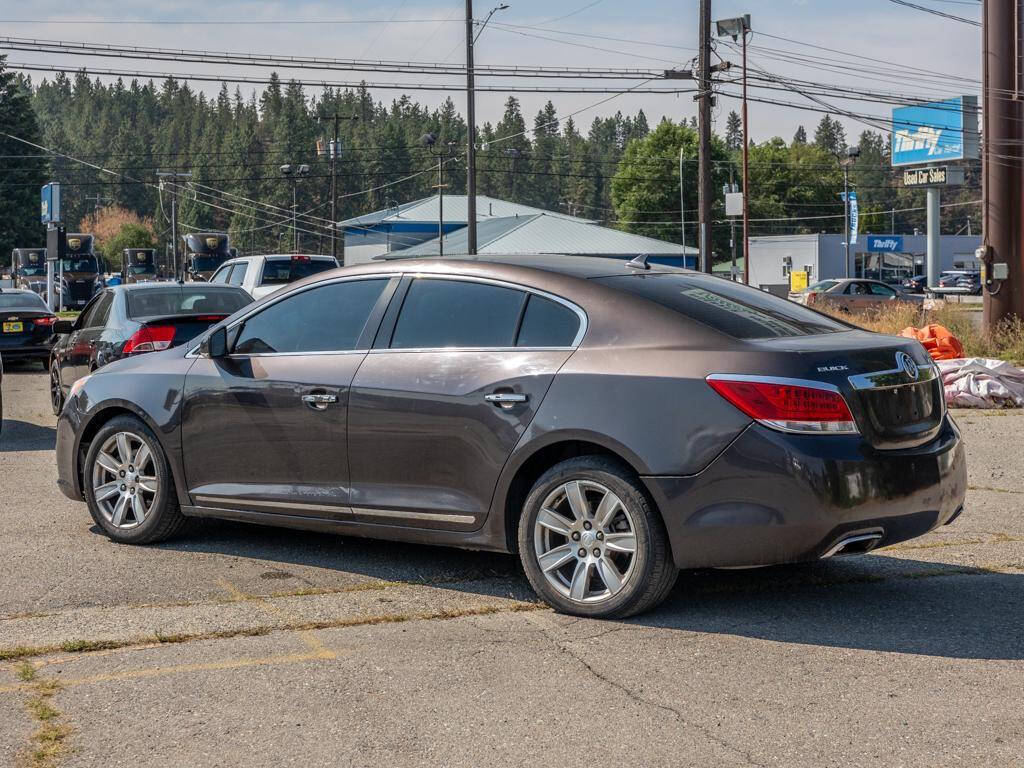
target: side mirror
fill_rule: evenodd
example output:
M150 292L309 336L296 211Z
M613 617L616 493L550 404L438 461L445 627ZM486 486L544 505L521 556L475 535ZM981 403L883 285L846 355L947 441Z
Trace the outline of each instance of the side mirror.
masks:
M226 357L228 353L227 330L222 326L218 328L205 339L200 349L201 353L210 358L219 358Z
M74 323L69 320L58 320L52 326L54 335L67 335L73 332L74 328Z

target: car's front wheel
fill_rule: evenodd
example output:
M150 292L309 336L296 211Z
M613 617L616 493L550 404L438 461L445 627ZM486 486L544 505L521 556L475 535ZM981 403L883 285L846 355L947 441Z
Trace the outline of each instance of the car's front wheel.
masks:
M526 575L537 593L559 612L598 618L622 618L649 610L664 600L674 585L678 572L672 559L663 522L645 495L637 478L618 462L597 455L570 459L551 468L537 482L526 500L518 531L519 550Z
M138 417L121 416L112 419L97 432L87 452L83 473L86 501L94 521L110 538L121 543L146 544L165 540L180 532L188 520L181 514L168 462L159 442L150 429Z

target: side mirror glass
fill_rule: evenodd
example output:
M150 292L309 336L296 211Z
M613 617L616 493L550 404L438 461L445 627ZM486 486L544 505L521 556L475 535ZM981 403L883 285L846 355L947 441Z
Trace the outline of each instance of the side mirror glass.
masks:
M74 329L74 323L69 320L62 320L58 319L52 326L54 334L61 335L66 335L72 333Z
M228 352L227 331L223 326L218 328L205 339L201 348L201 352L209 358L222 358L227 356Z

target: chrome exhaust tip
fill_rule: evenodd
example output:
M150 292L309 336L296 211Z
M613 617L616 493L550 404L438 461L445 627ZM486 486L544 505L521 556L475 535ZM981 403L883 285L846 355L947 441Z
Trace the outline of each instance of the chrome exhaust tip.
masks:
M873 549L883 537L883 532L871 532L873 533L858 534L841 539L821 556L821 560L827 558L840 555L865 554Z

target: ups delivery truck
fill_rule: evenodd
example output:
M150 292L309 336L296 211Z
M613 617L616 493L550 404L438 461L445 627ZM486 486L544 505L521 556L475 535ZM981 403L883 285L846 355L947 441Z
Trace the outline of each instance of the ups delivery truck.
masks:
M221 264L231 256L228 234L224 233L207 232L209 233L194 233L184 236L186 248L185 261L185 279L195 281L208 281Z
M62 303L66 308L79 309L85 306L94 295L104 287L103 277L99 267L99 261L94 251L94 238L92 234L72 233L67 235L66 256L62 261L62 283L59 289L62 295Z
M153 281L157 280L157 273L155 255L155 248L127 248L123 250L121 275L123 284L129 284Z

